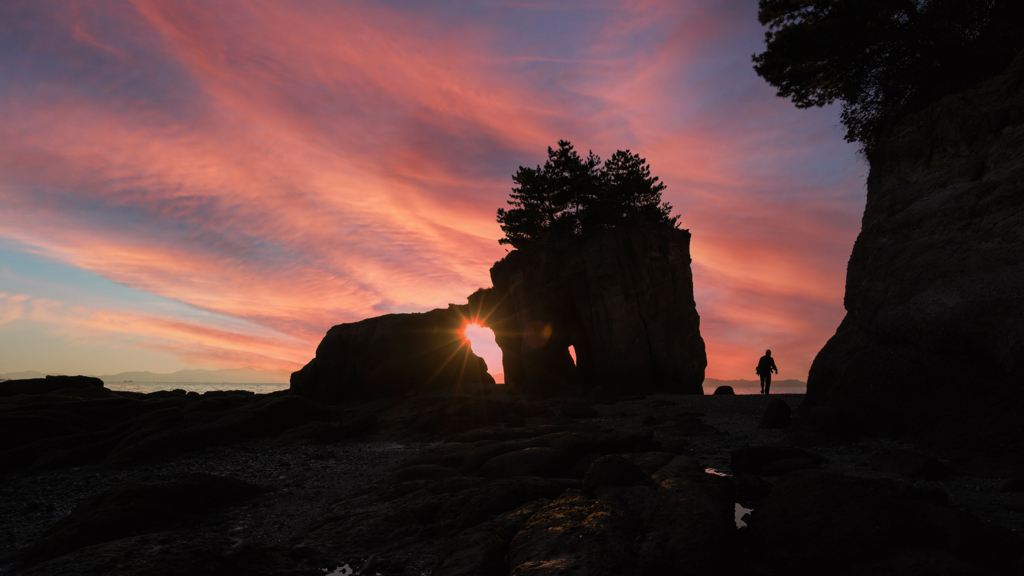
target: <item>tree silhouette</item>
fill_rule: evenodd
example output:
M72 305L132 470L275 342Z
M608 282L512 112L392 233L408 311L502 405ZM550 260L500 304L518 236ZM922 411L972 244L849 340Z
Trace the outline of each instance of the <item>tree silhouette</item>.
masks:
M498 208L497 219L505 235L499 242L520 249L562 242L594 231L626 225L656 228L672 228L677 226L678 217L670 217L671 206L661 201L661 192L666 186L656 177L652 177L646 160L628 151L618 151L604 163L592 151L583 159L569 141L558 141L558 148L548 148L548 158L544 165L533 168L520 166L513 178L514 185L508 202L510 209Z
M960 91L1003 70L1024 46L1024 0L759 0L759 21L768 27L765 52L753 56L756 72L801 108L830 104L837 100L842 103L842 122L847 127L846 141L860 142L869 160L879 135L903 116L920 109L948 94Z

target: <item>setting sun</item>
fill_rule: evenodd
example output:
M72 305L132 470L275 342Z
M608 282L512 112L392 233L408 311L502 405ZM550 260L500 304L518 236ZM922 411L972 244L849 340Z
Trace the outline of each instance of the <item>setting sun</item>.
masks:
M473 352L485 360L488 367L488 371L499 384L504 382L501 351L497 344L492 330L475 323L467 323L463 329L464 338L468 341Z

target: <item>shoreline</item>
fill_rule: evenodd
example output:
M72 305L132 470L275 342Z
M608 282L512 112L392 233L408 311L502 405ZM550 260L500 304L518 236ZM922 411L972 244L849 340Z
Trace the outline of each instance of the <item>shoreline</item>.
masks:
M195 520L160 531L88 546L50 560L25 573L86 573L110 561L116 574L144 569L144 558L118 559L129 548L143 546L195 547L197 542L246 542L249 546L277 548L287 541L289 550L307 541L345 517L373 532L373 518L351 515L395 484L395 470L400 464L453 444L467 433L421 430L410 424L424 419L429 408L454 397L441 395L403 400L383 400L335 406L341 413L372 414L376 423L364 431L335 440L323 440L323 427L315 422L267 437L215 445L167 457L5 473L0 476L0 525L6 527L6 538L0 539L0 573L12 573L11 557L40 540L46 530L93 496L123 486L204 473L234 478L260 487L262 494L246 502L209 511ZM506 401L524 406L538 415L466 430L526 430L532 427L571 430L602 430L625 434L649 433L660 450L684 454L732 482L730 452L740 447L774 444L801 445L824 458L822 468L851 476L903 483L921 490L940 490L947 494L950 505L1017 534L1024 533L1024 515L1002 507L1017 496L997 492L998 479L956 476L933 480L912 479L893 472L873 470L867 463L872 454L882 451L916 450L912 445L889 438L864 438L847 442L802 440L790 429L766 430L757 427L768 401L780 399L795 409L804 396L797 394L699 396L660 394L604 405L563 398L528 401L499 394L481 401ZM383 547L376 560L381 574L431 574L443 551L431 538L417 544ZM338 550L329 558L310 551L300 562L329 571L346 564L357 570L371 555ZM260 403L288 397L279 394L250 396Z

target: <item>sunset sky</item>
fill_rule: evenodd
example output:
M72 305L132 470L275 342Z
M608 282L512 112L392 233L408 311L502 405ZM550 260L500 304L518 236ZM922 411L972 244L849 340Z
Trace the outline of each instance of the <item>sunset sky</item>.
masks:
M806 379L808 365L841 321L845 269L863 211L867 166L843 139L836 108L798 110L752 71L750 58L764 43L755 0L472 2L308 0L6 0L0 4L0 373L20 371L85 374L251 366L286 374L304 365L329 326L391 312L415 312L462 302L476 288L490 286L488 268L505 254L494 211L506 201L517 166L542 164L548 147L563 138L606 159L618 148L640 153L668 187L663 194L691 234L695 294L712 379L756 378L753 368L766 347L773 350L783 378ZM500 361L490 354L491 372L500 372Z

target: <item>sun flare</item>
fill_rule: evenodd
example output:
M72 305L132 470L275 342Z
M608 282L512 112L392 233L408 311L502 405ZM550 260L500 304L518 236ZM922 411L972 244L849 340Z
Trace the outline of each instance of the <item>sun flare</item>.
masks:
M477 355L484 359L487 364L489 373L499 382L504 382L502 367L502 360L501 351L496 342L494 333L491 329L474 322L467 322L463 328L463 337L470 346L471 350Z

